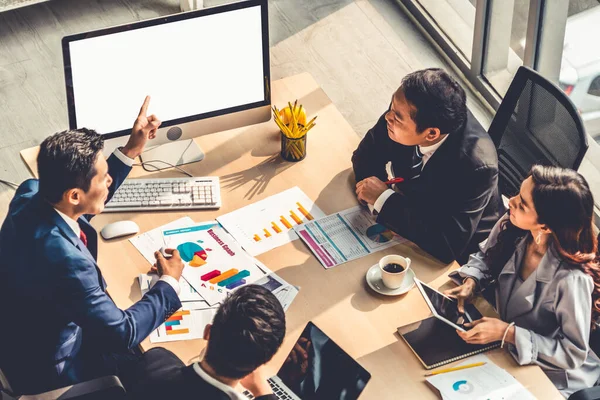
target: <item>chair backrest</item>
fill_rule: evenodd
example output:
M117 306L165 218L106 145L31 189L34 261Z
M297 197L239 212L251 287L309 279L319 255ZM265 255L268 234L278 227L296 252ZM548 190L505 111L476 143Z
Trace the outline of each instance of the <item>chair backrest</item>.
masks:
M590 342L589 340L590 347L595 354L599 356L600 356L600 325L598 328L591 332L590 337Z
M0 368L0 392L2 392L8 394L12 394L12 389L6 377ZM0 399L2 398L0 395Z
M558 166L577 170L588 148L588 143L582 121L574 104L562 90L530 68L520 66L496 114L488 131L497 148L499 163L499 181L500 193L510 197L518 192L522 181L527 175L532 165L537 164Z

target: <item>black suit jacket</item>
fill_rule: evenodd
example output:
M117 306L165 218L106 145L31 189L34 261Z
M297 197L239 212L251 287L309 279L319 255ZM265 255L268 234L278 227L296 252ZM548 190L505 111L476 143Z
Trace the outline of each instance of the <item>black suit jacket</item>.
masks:
M419 178L400 183L396 186L402 194L396 192L386 201L378 216L377 221L413 242L433 256L446 263L456 260L464 263L470 253L477 251L477 244L486 239L503 209L498 189L498 162L495 147L490 137L469 111L464 130L450 135L426 163ZM387 177L385 166L390 160L396 177L406 177L412 166L414 146L405 146L393 141L388 135L384 113L374 127L368 131L353 155L352 160L357 181L373 176L385 181Z
M163 348L154 348L145 353L132 380L135 384L128 388L128 398L138 400L160 400L173 399L184 400L188 399L217 400L229 400L228 395L224 392L203 380L194 370L192 365L187 366L173 353ZM274 395L259 396L255 400L278 400Z

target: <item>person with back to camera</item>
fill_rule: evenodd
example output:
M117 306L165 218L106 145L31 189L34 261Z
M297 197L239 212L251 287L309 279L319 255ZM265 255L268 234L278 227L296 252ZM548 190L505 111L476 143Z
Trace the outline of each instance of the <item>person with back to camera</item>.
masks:
M267 380L266 371L263 365L273 357L282 344L286 331L285 313L278 299L267 289L258 285L247 285L236 290L221 304L212 323L205 328L204 337L207 341L204 356L200 361L187 366L173 353L163 348L154 348L145 353L132 380L137 383L128 391L129 398L136 400L194 399L213 400L243 400L248 398L242 393L240 385L250 391L257 400L277 400Z
M522 183L519 194L510 199L508 213L496 224L487 240L480 245L480 251L471 255L469 262L449 275L459 286L445 292L449 296L457 298L459 311L464 311L464 302L472 298L476 291L483 289L491 296L500 318L483 318L466 325L469 331L457 332L467 343L480 344L501 341L520 365L538 364L565 397L581 389L597 385L600 377L600 359L589 347L590 331L597 329L600 316L600 257L598 253L598 239L594 233L594 201L587 182L580 174L572 170L555 167L534 166L529 177Z

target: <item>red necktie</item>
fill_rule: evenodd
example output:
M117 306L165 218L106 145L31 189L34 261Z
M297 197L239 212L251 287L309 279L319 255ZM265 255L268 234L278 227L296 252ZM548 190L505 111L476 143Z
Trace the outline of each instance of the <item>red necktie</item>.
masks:
M80 239L84 245L85 246L87 247L87 237L83 230L80 230Z

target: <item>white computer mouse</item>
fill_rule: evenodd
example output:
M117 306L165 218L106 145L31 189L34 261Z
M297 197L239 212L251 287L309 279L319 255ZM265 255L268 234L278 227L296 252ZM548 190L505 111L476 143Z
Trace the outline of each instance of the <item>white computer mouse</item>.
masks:
M133 221L126 220L124 221L118 221L107 225L103 227L100 233L102 237L106 240L112 239L128 235L135 234L139 232L139 226Z

